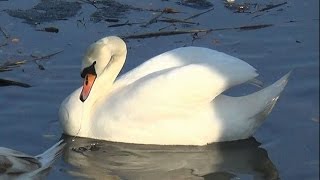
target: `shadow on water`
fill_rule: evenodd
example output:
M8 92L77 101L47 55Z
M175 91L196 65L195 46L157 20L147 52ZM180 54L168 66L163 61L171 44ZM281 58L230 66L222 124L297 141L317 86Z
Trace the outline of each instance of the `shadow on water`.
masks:
M231 179L243 175L249 176L254 179L279 179L279 174L277 169L269 158L266 150L260 147L260 143L253 138L240 141L211 144L204 146L173 146L143 145L100 141L83 138L76 138L72 141L73 137L67 136L63 136L67 143L63 153L63 160L74 167L67 171L70 175L84 178L93 179L152 179Z

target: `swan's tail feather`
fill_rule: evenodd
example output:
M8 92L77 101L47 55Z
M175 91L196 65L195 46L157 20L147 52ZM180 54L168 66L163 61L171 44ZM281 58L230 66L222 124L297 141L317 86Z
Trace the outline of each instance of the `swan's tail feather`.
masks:
M224 95L220 95L214 100L212 104L216 110L217 114L220 118L224 119L224 131L228 134L233 134L233 136L228 137L222 140L226 141L240 139L244 139L250 137L263 122L269 114L275 105L281 93L284 89L288 81L291 71L277 81L269 86L254 93L245 96L237 97L233 97Z
M257 129L263 122L266 118L271 112L275 105L279 97L278 95L277 97L273 98L265 107L264 109L253 116L249 118L249 121L255 121L255 122L252 127L252 129Z
M275 87L274 89L278 90L279 91L278 95L280 95L280 94L283 90L287 84L288 82L289 76L291 75L292 71L289 72L273 84L268 87Z
M256 117L260 114L263 117L268 115L271 111L280 96L281 93L284 89L288 82L288 79L291 73L291 71L285 75L277 81L269 86L259 91L246 96L240 97L241 101L244 102L249 102L253 106L250 108L254 114L251 115L251 117ZM257 118L260 119L262 118Z
M65 145L64 140L61 140L44 152L43 153L36 156L41 163L41 167L38 169L28 174L28 177L42 176L47 174L49 168L57 159L60 156Z
M252 127L253 132L257 129L271 112L276 103L279 98L281 93L284 89L288 82L288 79L291 73L291 71L285 75L277 81L271 85L259 91L254 93L247 96L241 97L242 101L249 101L252 106L248 108L255 112L255 113L250 116L249 121L249 122L252 121L256 123L252 123Z

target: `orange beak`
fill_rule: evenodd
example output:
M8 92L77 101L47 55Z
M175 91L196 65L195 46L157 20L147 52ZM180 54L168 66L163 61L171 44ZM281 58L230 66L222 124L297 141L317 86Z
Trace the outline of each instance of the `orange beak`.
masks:
M87 99L90 93L92 87L95 81L96 77L96 75L90 74L86 74L84 79L83 86L80 96L80 100L83 102Z

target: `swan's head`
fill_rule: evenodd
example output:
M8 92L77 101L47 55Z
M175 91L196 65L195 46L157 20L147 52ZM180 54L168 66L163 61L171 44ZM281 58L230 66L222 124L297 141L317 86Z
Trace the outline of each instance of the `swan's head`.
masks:
M126 45L124 41L118 37L114 36L109 36L111 37L106 37L92 44L88 49L82 61L81 77L84 78L83 87L82 91L80 95L80 99L83 103L88 97L96 79L100 77L106 69L110 68L110 66L120 59L124 60L127 52Z

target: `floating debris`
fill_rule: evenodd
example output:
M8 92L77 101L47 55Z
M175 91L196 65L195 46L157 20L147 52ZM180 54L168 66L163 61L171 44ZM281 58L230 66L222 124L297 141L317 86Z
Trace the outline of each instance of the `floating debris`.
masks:
M175 10L172 8L165 8L162 10L164 13L171 14L180 13L180 11Z
M12 38L11 41L13 43L19 43L20 41L20 39L16 38Z
M21 61L9 62L3 63L5 64L0 65L0 72L9 71L10 71L14 68L19 67L23 64L24 64L28 61L27 60L23 60Z
M178 11L174 10L171 8L164 8L163 10L155 11L159 13L154 17L153 17L147 22L141 22L129 23L129 21L124 22L126 23L113 24L108 26L109 27L118 27L127 25L132 26L130 25L142 24L141 27L146 27L150 25L159 21L163 22L167 22L171 23L176 22L181 22L184 20L176 20L170 19L172 20L166 20L170 18L165 18L161 20L158 19L164 14L168 14L177 13L181 13ZM191 24L193 23L187 22Z
M194 24L198 24L196 23L191 21L183 20L176 19L165 17L162 18L164 19L159 19L158 21L170 23L179 23Z
M75 152L82 153L86 152L87 151L98 151L100 148L98 144L99 143L93 143L91 144L86 146L76 147L72 147L72 148L71 150Z
M0 78L0 86L17 86L27 88L31 87L31 85L24 83L11 80L4 79Z
M25 22L33 25L38 24L44 22L48 22L58 20L64 20L67 18L75 16L81 8L81 7L80 3L76 2L56 1L49 1L43 0L38 4L31 9L23 10L18 9L16 10L11 10L9 9L5 10L10 16L20 18L26 20Z
M219 39L213 39L212 42L214 44L220 44L221 43Z
M229 1L225 2L225 7L230 10L231 10L236 13L252 13L249 10L252 8L257 6L257 5L255 2L254 4L250 3L246 3L240 4L234 2L230 2Z
M207 10L206 11L195 14L189 17L184 19L184 20L188 20L193 19L200 16L201 15L202 15L211 11L215 9L213 8L211 8Z
M233 29L246 30L253 30L260 29L268 27L273 26L273 24L260 24L262 25L257 25L243 26L236 28Z
M41 56L30 55L30 56L32 59L23 60L13 61L9 61L1 65L0 66L0 72L9 71L10 71L14 68L20 67L22 65L28 62L33 62L37 64L39 69L42 70L46 69L36 61L47 59L48 59L55 55L56 55L64 51L65 50L61 50L47 55Z
M183 19L184 20L179 20L182 21L187 21L193 19L209 12L215 9L213 8L211 8L207 10L199 13L197 13L188 17ZM160 31L167 28L172 26L174 24L171 24L169 25L159 29L159 31Z
M288 3L286 2L284 2L279 4L273 5L266 5L266 7L259 10L257 11L260 12L265 11L275 8L282 6Z
M162 36L168 36L182 34L202 33L208 33L213 31L232 30L253 30L260 29L268 27L273 26L273 24L261 24L259 25L251 25L236 27L219 28L211 29L201 29L183 30L165 31L150 32L138 34L129 35L125 36L121 36L122 38L127 39L139 39L155 37Z
M212 30L208 29L210 30L204 29L195 29L193 30L184 30L166 31L150 32L138 34L130 35L126 36L122 36L123 39L139 39L155 37L162 36L168 36L182 34L187 34L203 32L208 32Z
M212 7L213 5L210 1L204 0L181 0L178 2L176 2L177 4L193 8L198 9L207 9Z
M5 43L0 44L0 48L1 47L8 45L8 42L3 42Z
M143 27L147 27L147 26L156 22L158 21L156 20L164 14L164 11L161 12L147 22L146 24L140 26Z
M109 22L119 22L119 19L113 18L107 18L105 19L104 20L104 21Z
M139 24L146 24L144 23L131 23L128 21L124 22L126 23L122 23L110 25L107 27L119 27L128 25L129 26Z
M34 59L31 60L38 60L47 59L64 51L65 50L61 50L47 55L41 56L35 56L31 55Z
M214 31L230 30L244 30L242 31L249 30L253 30L260 29L273 26L273 24L260 24L258 25L249 25L237 27L233 27L221 28L211 29Z
M288 3L286 2L285 2L277 4L267 4L249 3L240 3L226 1L225 3L225 7L230 10L231 10L236 13L254 13L261 12L273 9L284 5ZM263 7L263 8L253 11L250 10L253 9L257 9L259 7Z
M58 33L59 31L59 29L55 27L46 27L42 29L37 29L37 31L42 31L54 33Z
M41 70L45 70L44 66L40 64L36 63L38 65L38 69Z
M227 180L236 179L241 179L239 178L234 174L227 172L223 172L223 171L221 172L217 171L219 172L214 172L201 176L205 179L216 179L225 180L223 179Z
M3 35L7 40L9 37L8 33L3 29L5 28L0 27L0 30Z
M2 35L3 35L5 39L3 43L0 44L0 48L1 47L8 45L8 40L10 36L9 35L4 29L4 27L3 29L0 25L0 30Z
M98 22L103 21L107 19L114 18L120 18L128 11L132 9L137 9L133 7L125 4L122 4L116 1L112 0L105 0L103 1L94 1L89 3L93 5L97 8L97 11L92 14L91 16L91 20L94 22Z

